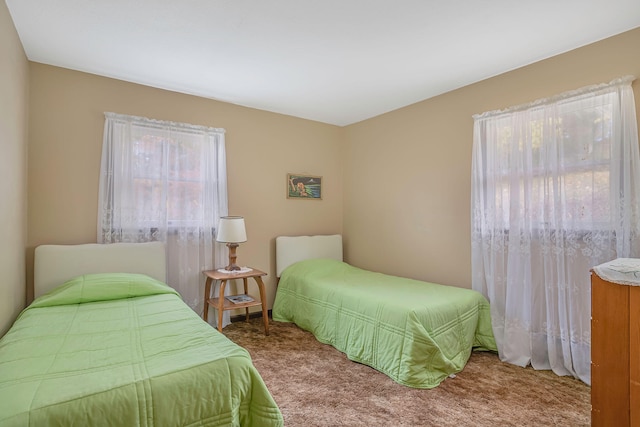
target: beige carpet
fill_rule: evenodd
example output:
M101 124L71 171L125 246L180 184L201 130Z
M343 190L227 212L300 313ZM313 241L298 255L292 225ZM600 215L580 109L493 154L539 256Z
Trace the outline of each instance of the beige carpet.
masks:
M496 354L477 352L473 353L465 369L436 388L427 390L412 389L394 382L386 376L368 367L351 361L332 347L320 343L310 334L291 324L276 322L270 324L271 335L265 337L261 319L253 319L248 323L241 321L233 323L224 329L225 335L249 351L256 366L281 410L287 427L302 426L577 426L590 425L590 388L580 381L567 377L559 377L549 371L537 371L500 362Z

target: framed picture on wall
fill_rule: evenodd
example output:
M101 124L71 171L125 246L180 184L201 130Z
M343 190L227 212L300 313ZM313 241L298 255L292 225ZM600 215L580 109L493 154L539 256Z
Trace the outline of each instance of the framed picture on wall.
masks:
M322 200L322 176L317 176L289 173L287 176L287 198L297 199Z

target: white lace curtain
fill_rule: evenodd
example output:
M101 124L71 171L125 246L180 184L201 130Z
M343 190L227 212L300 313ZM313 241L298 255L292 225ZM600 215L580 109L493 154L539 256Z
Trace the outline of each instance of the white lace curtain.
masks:
M178 291L188 305L201 315L204 304L204 277L201 270L224 267L226 258L225 247L215 241L215 228L220 217L228 214L225 144L224 129L219 129L110 113L105 113L105 122L99 192L98 227L98 243L164 241L167 249L167 282ZM222 322L229 323L229 312Z
M639 234L640 214L639 202L640 166L635 106L630 76L606 84L590 87L503 111L490 112L474 116L474 130L472 176L472 288L483 293L491 302L492 322L501 360L522 366L530 364L537 369L551 369L559 375L572 375L590 384L590 267L616 258L640 256Z

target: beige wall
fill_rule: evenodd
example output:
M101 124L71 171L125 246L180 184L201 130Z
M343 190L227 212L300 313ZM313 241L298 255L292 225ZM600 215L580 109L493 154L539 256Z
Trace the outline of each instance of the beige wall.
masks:
M238 263L267 271L268 300L271 306L275 293L275 276L274 238L279 234L342 233L342 130L338 127L134 84L31 62L30 67L29 185L28 248L29 283L33 282L31 271L33 248L41 244L74 244L96 241L98 183L105 111L225 128L226 138L229 200L229 214L244 216L249 240L238 248ZM289 171L324 176L323 201L286 200L286 175Z
M4 1L0 5L0 171L0 222L1 226L0 251L0 330L0 337L8 329L25 303L25 258L26 236L26 199L27 119L28 83L28 62Z
M524 103L588 85L606 82L624 75L640 76L640 28L617 36L460 89L351 126L346 128L344 208L345 257L353 264L378 271L464 287L471 286L470 227L470 184L473 114ZM637 106L640 113L640 80L633 84Z

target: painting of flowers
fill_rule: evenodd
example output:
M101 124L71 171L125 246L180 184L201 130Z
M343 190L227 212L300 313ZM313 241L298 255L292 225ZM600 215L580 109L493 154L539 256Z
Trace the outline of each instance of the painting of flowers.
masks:
M296 174L287 174L287 198L307 199L316 200L322 200L322 176L316 176Z

